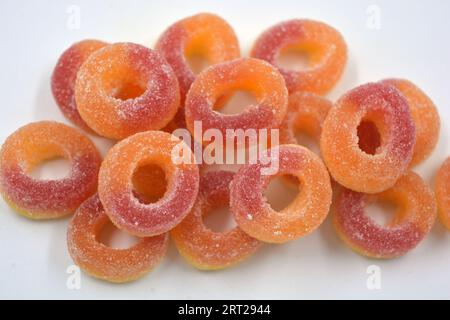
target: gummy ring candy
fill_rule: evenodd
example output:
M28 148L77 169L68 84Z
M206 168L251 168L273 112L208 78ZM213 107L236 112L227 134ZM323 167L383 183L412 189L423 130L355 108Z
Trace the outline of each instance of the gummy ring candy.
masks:
M370 195L359 193L343 188L336 201L333 219L336 230L345 243L358 253L369 257L386 259L398 257L405 254L417 246L432 228L436 217L436 205L432 191L418 175L410 171L403 175L392 188L378 194ZM399 206L395 214L388 226L381 226L364 213L364 209L368 204L377 200L393 202Z
M415 142L415 129L407 101L403 97L398 90L388 85L377 83L370 83L353 89L343 96L330 111L324 123L321 138L321 154L333 178L342 185L354 191L366 193L376 193L386 190L393 186L398 178L406 171L411 160ZM376 154L368 154L359 148L358 127L363 121L372 122L378 130L381 138L381 144L376 150Z
M171 232L171 236L181 254L187 261L198 269L207 270L214 270L226 268L239 262L251 255L260 247L261 243L257 240L249 236L238 227L224 233L213 232L204 225L203 220L203 216L214 209L229 205L229 185L233 178L234 174L230 172L222 171L216 171L207 173L201 177L199 195L195 204L188 216L176 227Z
M115 249L105 245L98 240L100 232L109 220L99 199L98 195L94 195L79 207L68 227L67 236L68 249L71 256L75 263L83 270L91 276L111 282L118 283L122 283L132 281L142 277L156 267L165 255L168 247L168 233L152 237L142 238L132 247L125 249Z
M78 111L75 100L75 95L74 91L77 74L81 66L93 52L97 51L108 44L104 42L96 40L84 40L74 44L61 55L53 72L51 80L51 87L53 95L59 107L66 118L79 127L89 132L93 132L81 117Z
M151 130L158 130L166 126L176 113L179 106L179 89L176 77L170 66L161 55L154 51L137 44L127 43L118 43L103 48L93 53L81 67L78 73L75 89L76 103L80 114L84 121L97 133L111 139L122 139L139 132Z
M284 243L306 235L315 230L325 219L329 211L332 193L330 177L324 164L317 155L305 148L297 145L281 145L281 146L270 149L271 158L279 158L279 168L277 173L273 175L262 175L262 169L271 166L259 163L244 165L236 174L231 185L231 208L237 223L241 229L251 236L261 241L271 243ZM282 175L290 175L299 179L299 193L290 205L278 212L272 209L263 196L263 190L273 178ZM278 148L278 156L273 154Z
M168 133L157 131L149 131L134 135L116 144L107 155L102 164L99 175L99 184L98 193L107 214L113 223L119 228L134 236L143 237L153 236L167 232L181 222L191 209L195 201L198 192L199 178L198 166L194 164L179 163L172 161L172 150L180 145L182 141ZM152 164L158 166L164 171L167 182L167 190L162 198L155 203L144 203L134 196L133 177L135 170ZM193 163L193 154L189 155ZM190 151L186 148L186 152Z
M450 158L448 158L443 164L439 170L436 179L436 196L439 216L442 223L446 228L450 230Z
M225 138L227 129L256 129L277 128L281 123L287 111L288 95L283 78L277 70L267 63L260 60L249 58L243 58L212 66L199 74L190 89L186 100L186 118L187 128L194 134L194 121L201 121L204 130L213 129L219 129ZM242 113L233 115L225 115L214 111L215 102L224 95L239 89L251 92L255 97L258 104L247 107Z
M0 153L0 190L6 202L17 212L29 218L36 219L52 219L71 214L88 198L96 192L98 173L101 161L100 155L92 142L77 130L60 123L44 121L29 124L19 129L6 139ZM28 174L40 163L55 157L62 157L68 159L72 166L70 173L67 177L56 180L41 180L35 179Z
M232 27L223 19L217 15L206 13L201 13L181 20L172 25L162 34L156 45L156 50L161 53L172 67L179 81L181 96L181 105L183 106L188 91L196 76L188 62L188 58L194 56L198 55L203 57L212 65L227 61L237 59L240 55L240 50L238 40ZM185 127L185 117L184 108L180 108L174 120L173 128Z
M297 144L297 140L295 137L295 133L300 131L307 134L319 143L322 130L323 123L329 111L332 107L332 103L328 100L315 94L306 92L298 92L290 95L287 113L280 128L280 144Z
M323 23L310 20L297 20L283 22L272 27L263 33L256 41L251 52L252 57L267 61L278 68L285 78L287 87L290 93L297 91L307 91L323 95L330 91L341 77L347 61L347 47L343 38L339 32L333 28ZM293 50L308 55L308 64L304 70L296 70L285 68L278 63L278 59L282 53Z
M416 132L416 142L410 166L415 166L421 163L428 158L434 149L438 141L440 129L440 118L436 107L430 98L419 88L410 81L401 79L388 79L381 82L392 85L402 93L408 102L411 114L415 124Z

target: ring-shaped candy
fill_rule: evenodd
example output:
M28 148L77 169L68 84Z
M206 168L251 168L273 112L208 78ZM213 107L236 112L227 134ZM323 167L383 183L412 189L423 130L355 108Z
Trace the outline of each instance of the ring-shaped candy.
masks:
M315 230L324 220L328 214L332 196L330 177L325 166L319 157L307 149L297 145L283 145L270 149L269 155L272 160L270 164L249 164L242 167L236 174L231 185L231 208L239 227L251 236L261 241L271 243L284 243L306 235ZM273 178L282 175L295 176L299 181L299 193L293 201L287 207L280 211L276 211L267 203L263 194L264 189ZM276 168L275 163L279 163L275 174L269 175L263 175L263 169Z
M347 61L347 46L341 34L336 30L330 26L320 22L300 19L283 22L272 27L263 33L256 41L251 52L252 57L267 61L278 68L285 78L288 89L290 93L297 91L306 91L321 94L325 94L330 91L341 77ZM296 70L281 66L278 60L282 52L293 50L307 55L308 64L303 70Z
M75 214L69 225L67 233L67 240L69 253L76 264L83 270L91 276L111 282L118 283L130 282L142 277L156 267L165 255L168 245L168 233L153 237L141 238L136 244L129 248L125 249L117 249L109 247L102 243L98 240L103 227L109 222L108 218L97 194L84 202Z
M433 102L423 91L410 81L402 79L388 79L381 82L392 85L402 93L408 102L410 111L416 128L416 141L410 167L420 164L428 158L436 146L439 138L440 128L440 118L436 107Z
M439 216L440 220L445 227L450 230L450 158L448 158L443 164L439 170L436 179L436 187L435 185L437 203L438 207Z
M393 187L379 194L371 195L359 193L343 188L336 201L333 219L336 230L345 243L358 253L374 258L388 259L403 255L418 245L428 233L433 226L436 216L436 203L432 191L418 175L412 172L406 172L396 183ZM368 204L378 200L397 204L397 210L395 215L387 226L382 226L366 215L364 209Z
M193 164L193 155L188 155L192 163L186 163L172 158L172 152L184 142L168 133L160 131L150 131L136 134L118 143L109 151L102 164L99 175L99 186L98 193L107 214L116 226L130 234L140 237L146 237L158 235L169 231L181 222L191 209L197 196L199 183L199 173L197 165ZM145 203L141 201L134 194L133 177L137 169L150 165L158 165L165 173L167 184L167 190L162 198L155 203ZM186 146L185 151L191 151Z
M250 58L242 58L235 60L215 65L200 73L190 88L186 101L186 116L187 128L194 134L194 121L201 121L203 130L218 129L225 138L227 129L237 130L277 128L281 123L287 111L288 95L283 78L276 69L264 61ZM217 100L229 93L238 90L243 90L253 93L258 104L249 106L243 112L233 115L225 115L214 110Z
M388 85L377 83L370 83L351 90L340 99L330 111L323 125L321 140L321 154L333 178L342 185L354 191L366 193L377 193L388 189L394 185L397 180L407 169L411 160L415 143L415 129L413 120L409 111L408 103L398 90ZM359 147L358 127L364 120L374 123L379 132L381 139L381 144L377 149L375 154L368 154Z
M85 40L75 43L70 47L61 55L53 72L51 80L51 87L53 95L59 107L66 118L79 127L89 132L93 132L90 128L81 117L78 111L75 100L75 85L78 72L81 66L88 58L92 53L104 47L109 44L96 40Z
M239 42L232 27L223 19L216 15L208 13L202 13L183 19L173 24L161 35L156 45L156 50L161 53L172 67L178 79L180 87L181 105L184 106L186 96L189 89L197 75L190 65L188 59L193 56L198 56L203 57L207 61L209 65L212 65L239 58L240 54ZM174 129L181 127L185 127L185 118L184 107L181 107L171 124L171 128Z
M108 138L120 140L136 133L151 130L158 130L166 126L175 115L178 109L180 100L178 81L170 66L161 55L154 51L140 45L129 43L120 43L107 46L93 53L81 67L78 73L75 89L75 97L79 113L85 122L97 133Z
M249 236L245 233L237 226L231 230L223 233L213 231L206 227L202 218L212 210L221 207L225 207L229 205L229 185L233 179L234 173L223 171L216 171L207 173L201 177L199 194L196 203L187 217L176 227L172 230L170 234L182 256L191 264L199 269L206 270L216 270L226 268L232 266L253 254L261 245L261 242Z
M36 219L55 219L73 213L84 201L95 193L97 188L98 173L101 162L101 156L92 142L79 131L63 124L47 121L29 124L19 129L6 139L0 153L0 190L6 202L19 213L29 218ZM71 162L70 175L61 179L53 180L35 179L30 174L35 167L44 161L61 156Z

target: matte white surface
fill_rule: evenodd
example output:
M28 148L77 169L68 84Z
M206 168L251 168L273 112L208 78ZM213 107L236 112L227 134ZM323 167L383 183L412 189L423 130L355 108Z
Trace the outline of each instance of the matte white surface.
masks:
M438 148L430 159L417 170L430 184L437 169L449 153L450 49L448 38L450 27L450 2L445 0L423 1L360 1L297 1L184 1L79 1L23 1L1 0L0 5L0 88L0 142L19 127L32 121L47 119L65 121L53 100L50 89L50 75L59 55L72 43L85 38L97 38L112 42L130 41L152 46L161 32L172 23L183 17L203 11L210 11L221 15L233 25L241 41L243 54L247 54L254 39L266 28L285 19L303 17L321 20L330 24L342 32L349 44L350 58L345 76L330 96L333 100L354 86L392 76L408 78L425 90L438 106L442 120L442 133ZM249 260L232 269L216 272L200 272L187 265L172 246L164 262L146 278L131 284L114 285L95 280L82 273L80 290L69 290L66 285L68 267L73 264L66 247L66 228L68 220L45 222L30 221L15 214L0 199L0 298L141 298L145 299L200 298L281 298L292 299L329 298L450 298L450 235L438 222L424 242L405 257L390 261L369 260L350 251L337 237L329 221L311 236L283 246L266 246ZM379 265L381 272L381 290L369 290L365 284L369 276L366 272L370 265ZM70 14L80 8L80 29L74 29ZM94 139L104 153L111 144L101 139ZM379 30L374 27L373 12L380 12Z

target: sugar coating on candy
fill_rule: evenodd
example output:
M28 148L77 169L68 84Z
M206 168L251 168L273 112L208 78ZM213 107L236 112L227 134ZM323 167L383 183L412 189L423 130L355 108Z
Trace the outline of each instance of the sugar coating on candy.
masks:
M416 142L413 155L410 166L415 166L426 160L430 155L436 146L439 138L440 128L440 118L436 107L433 102L423 91L410 81L402 79L388 79L381 82L393 86L401 92L407 100L412 117L413 118L416 130Z
M289 96L289 103L287 113L280 127L280 144L297 144L297 140L295 136L297 132L304 132L314 139L319 144L323 123L329 111L332 107L332 103L328 100L315 94L306 92L298 92Z
M436 218L436 205L433 193L421 178L413 172L408 172L400 178L392 188L375 195L367 195L349 190L344 188L337 199L334 212L334 224L341 238L353 249L359 253L374 258L393 258L403 255L417 246L430 231ZM397 212L391 222L386 226L379 225L373 219L366 215L364 209L368 204L377 200L395 202L398 206Z
M183 221L171 231L171 236L181 254L193 265L197 268L205 270L215 270L229 267L241 261L251 255L261 246L261 242L249 236L241 230L238 226L227 232L220 233L212 231L206 227L203 221L203 217L215 208L226 207L229 205L229 185L233 178L234 174L230 172L221 171L205 173L201 178L200 183L199 195L194 206L191 211Z
M278 68L284 77L290 94L296 91L305 91L320 94L325 94L330 91L341 77L347 61L347 46L341 34L333 28L323 23L315 21L303 19L296 19L283 22L271 27L260 36L255 43L251 52L252 57L267 61ZM285 68L279 65L277 61L280 55L284 52L291 49L295 49L307 53L309 60L309 65L303 70L298 71Z
M78 72L81 66L92 53L102 48L108 44L104 42L96 40L84 40L74 44L63 53L59 59L54 69L51 80L51 87L53 95L64 116L76 125L89 132L92 131L81 117L78 111L75 100L75 84Z
M438 208L439 216L440 220L445 227L450 230L450 158L448 158L443 164L439 170L436 177L436 184L435 188L436 192L436 197Z
M277 70L267 63L260 60L249 58L242 58L235 60L215 65L198 75L191 87L186 100L186 116L187 126L190 131L194 133L194 121L201 121L205 131L211 128L220 130L225 137L227 129L252 129L277 128L281 123L287 111L288 95L283 78ZM247 107L242 113L234 115L225 115L213 110L216 102L225 94L237 90L244 90L254 94L257 103Z
M79 205L96 192L98 174L101 158L93 143L79 131L60 123L45 121L25 125L7 138L0 152L0 190L7 203L19 213L34 219L54 219L75 212ZM29 175L31 171L42 162L57 157L63 157L70 161L71 165L70 174L65 178L54 180L35 179Z
M138 241L134 246L126 249L117 249L111 248L98 241L99 236L103 228L109 220L99 199L98 195L94 195L84 203L77 211L69 225L67 233L67 242L70 255L76 264L87 273L97 278L112 282L119 283L132 281L142 277L156 267L165 255L168 245L168 234L164 234L153 237L143 238Z
M330 111L324 123L321 138L321 154L333 178L342 185L354 191L366 193L377 193L388 189L394 185L396 181L407 169L411 160L415 143L415 128L409 109L408 103L398 90L388 85L377 83L370 83L351 90L340 99ZM369 154L361 150L359 141L358 128L362 121L368 121L375 124L381 137L381 145L377 149L375 154Z
M239 227L251 236L261 241L271 243L284 243L306 235L314 231L324 220L328 214L331 201L331 188L330 177L325 166L317 155L305 148L297 145L283 145L279 147L279 169L276 175L266 176L261 175L261 169L271 165L255 164L244 165L236 174L231 185L231 208ZM273 178L282 175L291 175L298 178L300 184L299 193L290 205L278 212L272 209L263 194L263 190ZM271 149L272 155L275 149Z
M161 55L154 51L140 45L129 43L118 43L103 48L93 53L82 66L79 71L75 88L75 96L78 109L82 118L94 131L103 136L114 139L122 139L136 133L151 130L158 130L166 126L176 113L179 106L180 99L178 81L170 66Z
M158 131L149 131L142 133L136 134L118 143L108 153L102 164L99 175L99 196L111 221L119 228L133 235L141 237L153 236L167 232L177 225L188 214L194 203L198 192L199 174L197 164L175 164L172 160L172 150L183 142L170 134ZM133 178L135 171L142 167L151 164L156 165L163 169L167 180L167 190L162 198L155 203L146 203L134 196ZM193 154L188 155L193 161Z
M223 62L236 59L240 56L240 50L238 40L232 27L223 19L217 15L206 13L201 13L181 20L170 26L160 37L156 45L156 50L161 53L172 67L178 79L180 85L181 105L184 106L184 102L188 91L196 76L195 72L191 68L188 61L189 56L198 55L203 57L212 65ZM184 114L184 108L180 108L176 116L172 125L174 129L178 127L185 127Z

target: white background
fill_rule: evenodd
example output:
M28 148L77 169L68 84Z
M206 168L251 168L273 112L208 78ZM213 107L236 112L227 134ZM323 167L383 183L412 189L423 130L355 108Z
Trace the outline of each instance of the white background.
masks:
M96 38L111 42L130 41L152 46L161 32L175 20L203 11L215 12L227 19L237 32L245 56L257 35L266 28L284 19L305 17L325 21L340 30L348 42L350 54L348 67L342 80L329 97L335 99L354 86L392 76L408 78L425 90L438 106L442 120L442 134L437 150L425 164L415 169L431 184L435 172L448 153L450 87L450 47L448 39L450 28L450 2L445 0L423 1L349 1L234 1L130 1L111 0L107 1L33 1L1 0L0 5L0 88L0 142L19 127L33 121L47 119L65 121L53 100L50 89L50 77L53 67L62 51L74 42L86 38ZM145 299L238 298L304 299L317 298L450 298L450 234L437 223L429 236L416 249L400 259L385 261L370 260L353 253L337 238L329 220L313 235L282 246L266 246L250 259L234 268L217 272L200 272L187 265L171 245L168 255L160 266L146 278L131 284L113 285L82 275L80 290L69 290L66 285L68 267L73 263L66 249L66 227L69 219L50 222L32 222L15 214L0 200L0 298L141 298ZM366 285L368 267L375 264L381 268L381 290L369 290ZM68 28L69 13L72 3L81 9L81 24L79 29ZM380 30L369 28L367 22L372 8L381 10ZM110 143L96 138L96 142L104 153Z

